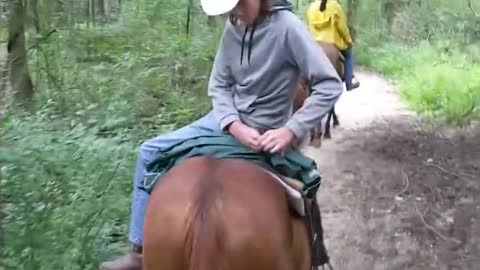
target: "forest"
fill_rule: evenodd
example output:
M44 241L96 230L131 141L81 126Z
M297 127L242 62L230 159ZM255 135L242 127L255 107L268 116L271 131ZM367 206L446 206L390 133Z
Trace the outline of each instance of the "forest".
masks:
M148 138L181 127L208 112L212 108L207 93L208 79L224 24L224 17L207 17L202 11L199 0L10 0L0 2L0 112L1 212L2 228L0 269L48 270L53 269L97 269L99 263L114 256L127 245L133 173L139 145ZM345 10L353 38L356 69L366 70L392 83L395 94L427 132L448 128L454 130L467 128L478 135L480 116L480 0L339 0ZM384 153L374 144L384 138L401 148L416 144L434 153L438 147L454 145L442 154L426 155L425 160L444 161L451 165L432 163L428 168L442 174L442 182L432 182L433 190L461 190L462 195L437 195L445 201L444 216L464 208L456 208L460 199L469 203L467 223L438 224L426 212L413 218L409 226L424 228L419 233L437 243L456 237L457 226L465 226L462 245L448 248L455 254L458 265L443 268L433 262L421 264L418 258L409 261L398 261L386 268L373 268L377 264L360 265L360 269L466 269L478 262L480 231L479 200L468 197L469 192L479 191L480 163L478 136L436 140L427 136L415 141L416 135L408 134L398 140L379 136L359 146ZM403 189L405 179L409 179L410 194L415 193L415 175L405 178L399 172L397 182L385 186L398 188L394 195ZM296 13L304 20L310 0L292 0ZM364 80L355 95L373 95L363 98L375 100L375 91L361 93L364 87L382 87ZM369 211L371 205L367 197L358 212ZM385 256L379 246L370 258ZM452 161L443 155L462 150ZM346 113L340 112L341 121L351 117ZM469 181L459 186L457 177ZM426 186L421 193L429 198ZM468 242L468 238L477 239L476 244ZM333 138L342 132L334 129ZM385 233L376 227L375 234Z

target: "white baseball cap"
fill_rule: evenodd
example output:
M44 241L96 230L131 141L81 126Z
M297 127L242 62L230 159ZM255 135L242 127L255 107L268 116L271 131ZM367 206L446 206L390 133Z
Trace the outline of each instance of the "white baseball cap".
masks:
M229 12L234 9L237 4L238 4L239 0L200 0L201 5L204 12L209 16L215 16L224 14Z

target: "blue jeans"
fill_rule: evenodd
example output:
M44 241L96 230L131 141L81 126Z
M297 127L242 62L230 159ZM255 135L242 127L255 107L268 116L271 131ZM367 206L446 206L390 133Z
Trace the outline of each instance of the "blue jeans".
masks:
M347 85L352 83L353 75L353 49L354 48L350 47L349 48L345 50L341 50L341 52L343 55L345 59L344 68L344 80Z
M154 159L156 153L160 150L167 148L184 140L190 139L204 134L208 134L213 131L219 131L220 127L218 122L214 117L213 112L209 112L209 113L192 123L184 127L169 133L158 136L145 142L141 145L137 161L136 170L133 182L133 197L131 209L131 215L129 237L129 239L134 245L141 246L143 242L143 235L144 217L147 204L150 195L138 187L143 183L143 177L146 169L146 165Z

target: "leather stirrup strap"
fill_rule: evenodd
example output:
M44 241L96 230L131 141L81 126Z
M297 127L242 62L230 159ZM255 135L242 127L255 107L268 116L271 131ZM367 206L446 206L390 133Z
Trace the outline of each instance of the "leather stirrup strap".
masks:
M321 221L321 216L320 212L316 198L311 199L305 197L306 223L309 234L311 246L312 265L312 269L316 270L319 266L323 266L327 265L331 269L333 269L329 261L329 257L326 250L324 242L323 229Z

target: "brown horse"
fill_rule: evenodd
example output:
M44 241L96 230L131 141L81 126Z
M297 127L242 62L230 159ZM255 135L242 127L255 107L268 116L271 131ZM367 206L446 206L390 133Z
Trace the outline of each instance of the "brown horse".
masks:
M250 162L234 159L216 159L208 157L189 158L170 170L156 186L150 198L145 217L143 254L144 258L143 270L302 270L310 270L311 260L308 233L304 219L289 208L284 189L271 174Z
M330 43L322 42L317 42L324 52L334 67L338 74L340 78L344 79L344 67L343 63L344 61L343 56L335 45ZM305 99L310 95L310 88L309 83L304 77L300 77L297 83L296 88L296 94L293 107L294 112L302 107ZM335 112L335 107L331 107L333 108L329 111L325 125L325 131L324 138L331 138L330 125L331 119L333 116L333 127L339 125L338 117ZM310 138L311 143L315 143L317 139L319 144L322 136L322 129L320 123L319 127L315 128L311 131Z

